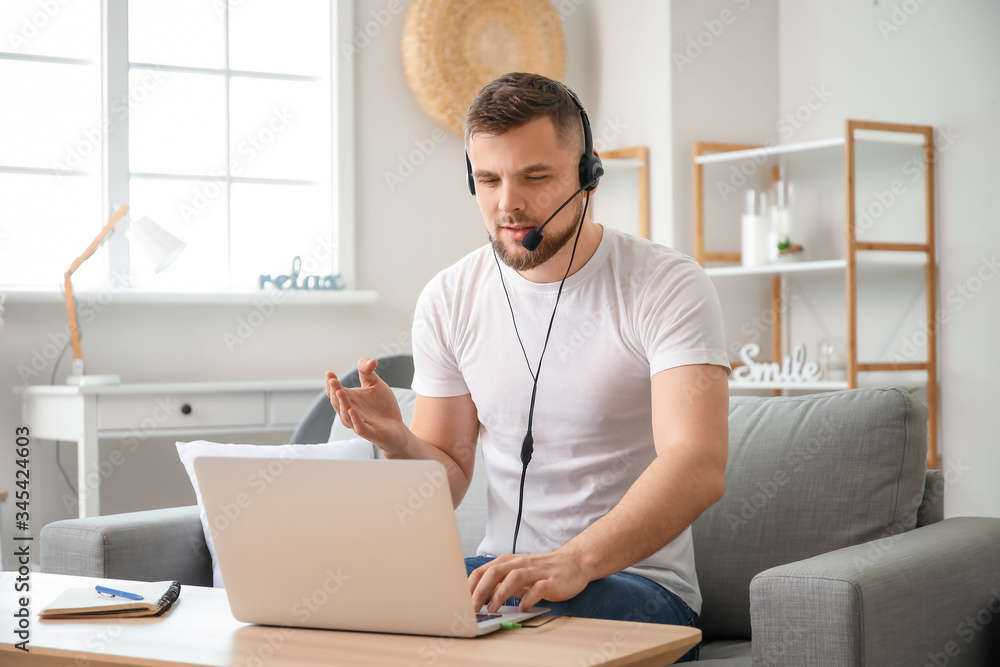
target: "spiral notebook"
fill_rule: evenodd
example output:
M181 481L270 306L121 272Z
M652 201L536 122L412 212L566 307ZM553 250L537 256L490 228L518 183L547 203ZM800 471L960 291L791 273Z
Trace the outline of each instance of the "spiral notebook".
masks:
M99 594L94 587L68 589L62 593L39 613L40 618L51 619L89 618L100 616L125 617L158 616L167 611L179 597L181 585L176 581L162 581L160 582L128 582L126 590L142 596L144 600L132 600L120 597L109 597Z

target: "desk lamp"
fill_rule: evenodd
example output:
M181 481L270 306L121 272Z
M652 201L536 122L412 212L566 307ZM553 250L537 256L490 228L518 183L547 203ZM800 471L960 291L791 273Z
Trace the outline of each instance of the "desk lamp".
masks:
M165 269L185 247L184 243L146 217L135 220L127 218L128 205L122 205L88 247L71 265L64 275L65 297L73 355L72 370L66 380L66 384L75 385L99 385L120 384L119 375L86 375L84 371L84 363L71 277L79 268L100 246L123 217L130 221L128 229L129 240L142 250L158 273Z

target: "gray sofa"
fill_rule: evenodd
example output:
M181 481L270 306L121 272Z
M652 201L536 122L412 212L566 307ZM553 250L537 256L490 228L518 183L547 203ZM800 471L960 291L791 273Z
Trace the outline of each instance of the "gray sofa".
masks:
M927 411L914 397L895 389L861 389L834 393L774 398L733 397L730 404L730 446L725 497L701 516L693 526L697 569L704 600L701 621L704 634L701 662L717 666L783 666L1000 665L1000 622L989 623L1000 608L1000 518L943 518L944 474L925 470ZM51 523L41 533L41 568L47 572L146 580L176 579L193 585L211 585L212 569L195 506ZM480 478L457 513L466 550L481 536L483 507Z

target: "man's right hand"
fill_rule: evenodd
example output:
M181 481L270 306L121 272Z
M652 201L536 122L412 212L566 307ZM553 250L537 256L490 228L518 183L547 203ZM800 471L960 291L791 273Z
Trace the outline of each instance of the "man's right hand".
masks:
M326 393L343 424L354 431L358 436L368 440L381 449L386 458L400 458L409 440L409 430L403 421L398 403L392 390L375 372L377 360L363 358L357 363L361 386L357 388L344 388L333 372L326 372Z

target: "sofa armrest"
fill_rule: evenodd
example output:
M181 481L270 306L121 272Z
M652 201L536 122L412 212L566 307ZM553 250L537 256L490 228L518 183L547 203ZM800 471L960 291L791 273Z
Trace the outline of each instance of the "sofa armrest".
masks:
M945 486L945 477L941 470L927 470L925 474L925 486L921 502L918 508L916 528L942 521L944 517L944 508L943 497Z
M207 548L197 505L79 519L57 521L44 526L40 534L41 572L144 581L177 580L186 585L213 586L211 558Z
M925 527L766 570L753 578L750 588L754 667L779 666L795 667L897 665L1000 665L1000 621L989 623L1000 610L1000 518L950 518Z

